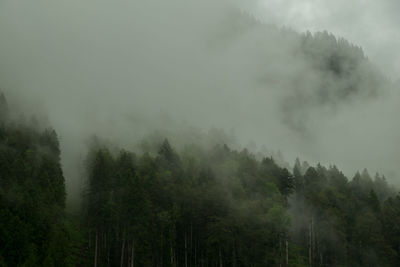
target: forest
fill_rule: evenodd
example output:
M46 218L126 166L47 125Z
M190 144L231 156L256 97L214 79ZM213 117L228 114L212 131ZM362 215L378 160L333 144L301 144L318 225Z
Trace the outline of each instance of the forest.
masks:
M5 95L1 95L0 160L0 266L226 266L398 266L400 262L400 195L387 182L384 176L377 174L372 178L366 169L349 179L335 166L312 166L297 159L292 168L279 167L272 157L264 157L260 159L246 149L239 151L231 149L225 144L217 144L210 150L194 144L187 144L178 152L167 139L154 144L146 151L138 154L124 149L118 149L97 139L92 142L89 153L85 161L85 185L82 195L82 206L78 214L69 212L65 207L66 196L65 183L60 158L60 147L56 132L50 128L41 129L35 119L19 121L12 119Z
M281 267L400 266L400 192L391 183L396 177L386 177L381 173L369 173L368 166L352 175L346 175L333 163L327 167L320 163L310 163L298 157L293 163L285 162L284 156L256 153L249 148L231 145L228 139L218 138L209 143L196 142L194 136L180 136L173 138L159 134L154 138L144 138L138 149L123 145L113 136L93 136L87 144L88 148L84 157L75 159L82 167L77 171L82 187L77 194L66 189L67 179L62 161L63 151L58 133L49 123L21 111L9 103L7 95L0 94L0 267L29 266L45 266L214 267L253 267L264 266ZM307 70L280 76L273 72L257 76L257 84L282 83L279 88L284 92L279 110L284 124L292 131L305 135L314 130L305 122L310 113L344 108L360 101L366 106L377 98L387 88L393 86L387 77L371 63L360 47L326 32L300 34L291 30L268 27L247 14L233 13L217 40L211 39L207 44L214 53L233 40L248 37L245 33L264 33L256 45L267 47L272 35L276 43L294 43L295 49L279 51L286 57L300 59ZM70 209L67 205L68 194L79 195L78 206ZM201 109L207 109L207 104L201 102ZM280 63L289 69L286 63Z

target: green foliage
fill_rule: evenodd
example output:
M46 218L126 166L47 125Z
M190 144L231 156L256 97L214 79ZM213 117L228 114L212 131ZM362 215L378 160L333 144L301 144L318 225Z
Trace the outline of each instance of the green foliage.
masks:
M231 150L227 145L218 145L212 149L206 150L195 145L188 146L180 153L165 139L154 156L147 153L138 155L122 149L118 154L97 142L88 155L86 163L87 183L81 213L74 216L65 214L65 186L60 161L60 149L56 132L51 129L41 131L22 125L16 126L3 116L0 125L0 266L250 266L400 266L400 195L395 195L383 176L376 174L373 180L366 169L350 180L335 166L325 167L319 164L314 167L297 159L292 173L276 164L273 158L257 159L246 150L240 151ZM0 110L5 114L6 101L0 96Z
M327 169L319 165L315 168L309 168L303 177L296 169L300 164L296 163L295 170L299 180L304 181L302 187L295 193L290 202L294 207L291 213L294 224L293 240L299 247L304 248L303 256L307 256L313 266L396 266L399 258L398 252L393 249L397 245L390 246L390 240L386 234L385 224L389 229L393 225L388 217L384 216L385 212L393 211L392 217L397 215L391 208L393 199L384 200L394 194L389 190L387 184L377 175L374 182L366 170L358 174L350 181L334 166ZM376 192L384 192L379 199ZM298 214L299 210L304 210L303 214ZM392 228L390 232L396 232Z
M400 217L398 203L391 198L383 202L391 193L385 181L377 174L374 182L366 170L350 181L334 166L326 168L318 164L315 168L296 160L293 175L288 170L278 167L272 158L265 158L259 161L246 150L235 152L225 145L206 151L198 147L185 148L184 153L178 154L166 139L160 147L158 155L152 157L147 154L138 156L123 150L118 156L103 148L91 151L87 166L89 176L88 193L85 201L88 207L86 216L91 234L91 255L101 265L135 264L141 266L286 266L366 266L394 266L398 261L398 239L384 234L386 229L398 233L397 225L393 219Z
M157 265L178 266L211 265L215 263L236 266L248 265L261 266L279 262L278 254L283 252L279 245L287 235L289 227L289 218L286 213L286 195L290 194L292 185L289 181L292 177L286 169L281 169L269 158L260 163L246 151L238 152L232 151L226 146L220 146L210 151L192 150L198 152L179 155L165 139L156 157L150 157L147 153L139 157L123 150L117 157L104 148L91 151L87 166L89 177L87 195L85 199L87 224L91 232L91 255L97 258L97 263L115 265L133 263L139 266Z
M56 133L52 130L39 131L23 125L16 125L2 117L0 145L0 261L2 266L53 266L57 263L62 265L67 255L67 249L66 230L63 225L65 201L65 192L64 179L60 163L60 152ZM3 105L7 104L2 94L0 100L0 108L3 116L6 109Z

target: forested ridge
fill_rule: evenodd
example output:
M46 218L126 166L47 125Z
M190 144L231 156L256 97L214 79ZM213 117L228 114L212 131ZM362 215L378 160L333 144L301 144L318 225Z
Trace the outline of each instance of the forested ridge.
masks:
M277 166L273 158L265 157L259 160L247 150L236 151L221 143L209 150L191 143L177 152L166 139L158 145L153 144L158 150L138 154L109 147L99 141L94 142L85 162L86 174L82 208L78 215L68 215L65 210L65 185L60 163L60 149L55 131L48 128L41 130L26 123L18 123L9 119L6 99L1 96L2 116L0 138L1 142L0 241L0 265L5 266L208 266L399 266L400 232L398 224L400 217L400 196L387 183L384 176L377 174L372 178L366 169L349 179L334 166L311 166L298 160L291 170Z
M57 133L50 127L41 125L36 119L20 119L2 94L0 100L0 266L155 266L159 267L216 266L400 266L400 195L382 174L371 174L365 169L348 178L335 166L310 165L297 159L293 166L279 162L271 156L254 154L247 149L235 149L220 140L210 147L190 142L177 148L165 138L149 141L142 150L132 151L127 148L118 148L95 138L84 162L82 200L78 213L66 209L66 196L65 181L60 160L61 152ZM315 90L298 92L285 98L283 107L286 121L293 129L301 128L301 118L309 107L334 106L360 99L374 99L389 82L369 62L361 49L328 33L303 34L273 29L267 32L275 34L280 41L296 39L300 55L322 79L313 80L310 73L290 78L290 85L297 88L308 87L312 82ZM250 28L264 26L251 18L241 15L239 21L227 23L231 27L222 38L227 40L239 37Z

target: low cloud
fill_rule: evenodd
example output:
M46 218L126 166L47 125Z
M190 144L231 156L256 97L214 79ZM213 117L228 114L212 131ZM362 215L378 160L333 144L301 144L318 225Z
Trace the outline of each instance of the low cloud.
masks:
M147 134L160 129L178 133L180 128L195 127L206 132L211 128L220 128L235 135L238 143L243 144L253 141L259 146L263 145L273 150L281 150L289 162L299 156L311 162L335 163L349 174L365 167L395 176L400 151L397 146L399 133L396 117L399 94L395 90L357 83L363 90L348 96L339 95L340 90L351 85L351 81L336 78L316 69L311 62L298 53L302 51L300 34L260 24L258 15L252 13L257 2L250 2L245 5L229 1L101 1L5 1L0 2L0 30L2 37L0 48L0 85L18 106L24 106L28 114L42 110L60 135L65 171L70 186L78 181L77 162L83 158L85 143L88 137L95 134L124 146L130 146ZM272 2L271 15L275 24L293 26L293 8ZM324 96L318 96L318 92L330 92ZM371 89L378 89L379 93L371 93ZM327 25L327 31L336 31ZM309 26L306 22L299 30ZM381 39L386 44L390 40Z

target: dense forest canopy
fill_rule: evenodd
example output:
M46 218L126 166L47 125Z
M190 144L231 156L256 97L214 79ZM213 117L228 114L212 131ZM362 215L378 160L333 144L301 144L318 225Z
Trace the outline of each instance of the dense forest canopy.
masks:
M277 165L272 157L257 158L246 149L239 151L230 149L225 143L207 147L197 144L187 144L178 151L167 140L153 139L142 144L142 150L139 154L115 147L97 138L92 141L87 159L83 162L85 169L82 208L74 216L65 212L65 185L60 163L60 150L56 131L39 126L36 119L21 123L11 118L6 98L2 93L0 99L1 118L0 137L1 147L0 172L0 230L0 265L5 266L52 266L61 264L67 266L184 266L397 266L400 262L400 232L397 226L400 215L400 196L387 182L385 177L377 173L373 179L366 169L349 179L335 166L310 165L297 159L292 169L284 168Z
M0 100L0 230L0 266L38 266L42 264L48 266L53 266L57 263L65 262L68 266L66 250L68 246L68 240L65 231L64 214L66 193L64 179L60 162L60 153L58 140L56 132L51 128L42 130L36 129L29 125L10 120L9 109L5 96L1 93Z
M264 23L247 11L218 4L209 9L210 1L195 4L171 0L181 4L182 13L172 9L165 3L119 3L120 16L104 22L102 15L109 5L99 0L99 13L82 8L74 20L59 10L47 7L40 11L31 3L27 17L13 24L13 12L0 17L0 29L9 34L0 50L0 58L13 64L0 64L0 85L5 87L6 95L0 92L0 266L154 266L158 267L259 266L400 266L400 192L393 184L398 161L396 144L398 129L394 122L399 84L393 82L369 60L362 48L328 32L302 33ZM24 87L49 97L52 107L47 114L30 96L35 95ZM235 130L244 135L256 135L267 147L259 148L253 141L246 145L234 135ZM35 41L25 31L39 25ZM47 19L58 16L66 24L49 24ZM307 152L322 162L299 159ZM280 145L292 152L289 156L279 151ZM150 10L154 16L144 18L141 12ZM345 172L334 159L335 154L338 162L347 164ZM159 109L162 118L152 119ZM203 125L214 125L208 132ZM24 42L31 50L21 49ZM8 3L10 10L17 5ZM384 142L386 146L374 144Z

